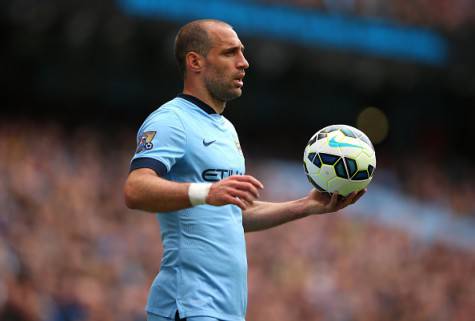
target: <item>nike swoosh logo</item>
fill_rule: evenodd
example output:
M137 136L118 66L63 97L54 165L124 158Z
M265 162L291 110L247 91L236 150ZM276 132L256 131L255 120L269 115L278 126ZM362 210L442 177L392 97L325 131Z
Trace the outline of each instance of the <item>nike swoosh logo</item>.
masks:
M332 137L329 142L329 146L332 147L351 147L358 148L362 148L364 147L360 146L352 144L342 142L338 142L335 138L336 137Z
M215 140L211 140L213 141L206 142L204 138L203 141L203 145L207 147L208 146L215 142L217 141Z

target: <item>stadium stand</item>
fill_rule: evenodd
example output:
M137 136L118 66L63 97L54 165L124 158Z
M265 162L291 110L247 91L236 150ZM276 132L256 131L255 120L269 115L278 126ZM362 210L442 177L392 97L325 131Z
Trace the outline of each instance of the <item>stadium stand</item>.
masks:
M0 320L32 321L101 320L144 320L143 308L149 283L159 267L161 248L158 228L152 215L128 210L124 207L120 187L125 177L131 152L134 148L133 132L104 133L90 128L67 129L56 123L40 124L28 121L0 124L0 207L2 211L0 218ZM410 232L381 224L367 213L363 219L356 213L363 208L357 207L341 214L307 219L265 232L248 235L250 305L248 315L249 320L384 320L434 320L442 315L448 320L469 321L475 312L472 302L474 292L475 254L472 249L461 248L437 239L422 240ZM249 169L255 176L262 177L267 187L265 198L286 199L293 196L279 188L281 182L264 171L265 163L256 159ZM460 198L471 207L473 198ZM416 188L423 191L427 183Z

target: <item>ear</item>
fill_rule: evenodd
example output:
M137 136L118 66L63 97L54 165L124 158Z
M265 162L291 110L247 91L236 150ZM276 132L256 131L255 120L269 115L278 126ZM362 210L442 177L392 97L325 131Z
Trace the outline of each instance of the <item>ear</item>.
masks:
M204 62L204 60L202 56L195 52L188 52L185 57L187 69L191 72L198 73L202 70Z

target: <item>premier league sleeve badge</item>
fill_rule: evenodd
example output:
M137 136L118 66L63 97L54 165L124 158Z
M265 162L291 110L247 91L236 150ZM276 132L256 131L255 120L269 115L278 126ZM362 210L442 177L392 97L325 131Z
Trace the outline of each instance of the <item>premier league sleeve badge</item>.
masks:
M154 147L152 141L156 134L156 131L147 131L138 136L137 143L137 147L136 154L142 152L146 150L150 150Z

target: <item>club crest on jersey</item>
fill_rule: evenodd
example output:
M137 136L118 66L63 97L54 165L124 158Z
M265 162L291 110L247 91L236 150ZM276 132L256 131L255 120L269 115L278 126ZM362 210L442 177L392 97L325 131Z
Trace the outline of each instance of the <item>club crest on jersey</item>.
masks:
M153 145L152 141L156 134L156 131L149 131L145 132L138 138L137 147L136 153L139 153L143 151L152 149Z

